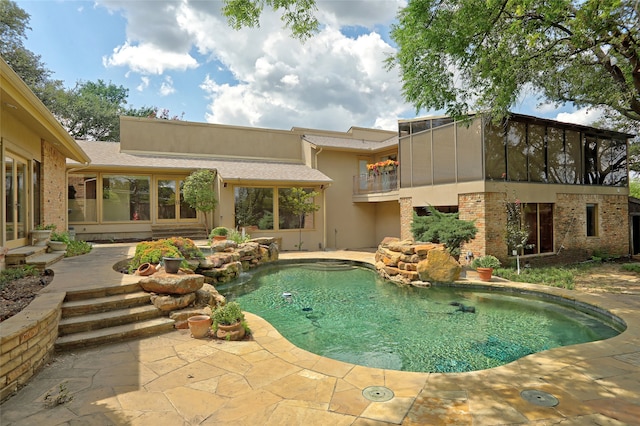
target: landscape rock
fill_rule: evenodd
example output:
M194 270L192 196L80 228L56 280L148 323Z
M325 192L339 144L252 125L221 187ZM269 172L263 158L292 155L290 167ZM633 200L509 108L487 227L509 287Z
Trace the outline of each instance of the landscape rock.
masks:
M172 311L183 308L188 306L195 301L196 297L195 293L188 293L180 296L166 295L152 295L150 299L153 305L158 309L164 312Z
M161 271L142 279L138 282L145 291L161 294L183 294L192 293L201 288L204 283L204 276L197 274L190 274L180 271L176 274L168 274L165 272Z

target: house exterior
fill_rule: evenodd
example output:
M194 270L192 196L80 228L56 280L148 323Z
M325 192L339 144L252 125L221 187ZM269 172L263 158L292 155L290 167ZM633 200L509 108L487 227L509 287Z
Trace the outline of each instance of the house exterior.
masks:
M628 184L627 143L632 135L516 114L512 114L508 120L497 124L482 116L471 117L468 122L454 122L450 117L426 117L399 121L400 201L401 208L402 238L410 237L410 225L414 211L421 212L430 205L444 211L458 212L461 219L474 220L478 229L477 237L463 249L476 255L492 254L504 261L514 253L504 240L507 220L506 203L516 203L521 206L524 221L530 232L524 254L548 263L589 258L594 252L622 255L629 254L630 240L628 208Z
M319 193L314 202L321 207L317 212L306 216L302 225L303 249L310 249L374 247L385 235L399 235L399 208L396 184L395 195L361 195L358 200L353 196L354 175L360 169L366 178L366 164L397 154L397 132L352 128L345 132L331 132L293 127L290 131L129 117L121 117L120 143L77 141L92 159L90 165L81 165L71 160L67 163L69 220L79 238L97 240L148 239L161 226L178 229L182 226L205 223L209 229L218 226L241 229L252 237L273 236L280 238L283 250L295 250L299 240L299 220L286 209L285 197L292 187L302 187ZM215 190L219 201L216 210L206 218L182 202L180 189L186 177L195 169L210 169L216 172Z
M11 249L30 245L30 232L37 224L55 224L59 230L67 230L67 211L66 172L65 165L66 159L71 159L80 164L87 164L90 159L16 73L0 57L0 155L3 165L0 189L3 202L0 238L0 246Z

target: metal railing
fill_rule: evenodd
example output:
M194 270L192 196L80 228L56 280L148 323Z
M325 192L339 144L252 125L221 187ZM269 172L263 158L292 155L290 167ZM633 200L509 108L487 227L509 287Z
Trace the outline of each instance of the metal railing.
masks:
M393 191L397 191L399 188L399 184L398 175L396 170L392 170L376 174L362 174L353 178L353 195L358 195L376 193L383 193Z

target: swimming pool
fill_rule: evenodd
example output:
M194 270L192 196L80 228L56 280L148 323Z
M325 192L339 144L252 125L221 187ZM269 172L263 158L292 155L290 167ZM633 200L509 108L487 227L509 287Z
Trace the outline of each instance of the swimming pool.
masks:
M459 372L486 369L505 364L527 355L556 347L606 339L619 334L621 328L587 313L539 298L498 291L467 290L462 288L440 287L422 288L397 286L381 279L370 269L349 264L332 262L317 262L263 267L252 274L247 281L220 286L218 290L230 300L237 300L244 310L257 314L269 322L286 338L298 347L323 356L360 365L397 370L431 372Z

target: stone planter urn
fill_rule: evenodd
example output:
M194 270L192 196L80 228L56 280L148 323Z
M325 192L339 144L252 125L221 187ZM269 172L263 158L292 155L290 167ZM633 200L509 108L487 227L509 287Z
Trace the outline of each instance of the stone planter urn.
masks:
M206 337L209 333L211 327L212 321L209 315L197 315L188 318L188 325L191 332L192 337L200 339Z
M31 232L31 236L33 243L34 246L46 246L49 239L51 235L52 230L48 229L44 230L32 230Z
M219 324L216 333L216 337L227 340L234 341L240 340L244 338L245 334L245 330L241 322L236 323L231 325L225 325Z
M49 241L45 244L47 244L50 250L50 251L55 252L66 251L67 249L67 245L65 242L57 241Z
M184 259L185 258L163 257L164 268L166 273L173 274L174 274L178 273L181 264Z

